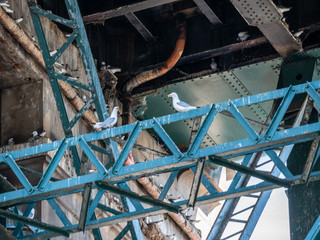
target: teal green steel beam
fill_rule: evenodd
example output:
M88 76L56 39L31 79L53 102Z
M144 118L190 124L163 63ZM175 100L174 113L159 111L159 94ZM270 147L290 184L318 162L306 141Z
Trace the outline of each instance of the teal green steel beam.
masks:
M167 181L158 198L158 200L162 201L165 197L173 183L175 179L179 172L178 170L174 171L170 174L170 175Z
M19 222L16 225L16 227L12 235L16 237L18 236L22 229L24 225L23 223ZM23 214L24 217L28 217L34 207L35 203L31 203L30 205L29 203Z
M34 13L40 15L56 22L60 24L62 24L68 27L72 28L76 27L76 25L74 21L71 21L67 19L65 19L61 17L44 10L43 10L39 8L34 6L30 6L29 9Z
M88 144L92 150L99 152L108 156L112 156L112 152L108 151L107 150L103 148L98 146L91 143L88 143Z
M55 78L63 81L73 86L78 87L90 92L94 92L93 88L90 86L83 83L78 80L75 80L75 78L60 74L53 71L50 71L51 75Z
M79 140L79 145L84 152L91 161L96 168L100 174L102 178L104 178L108 175L108 171L106 169L97 157L93 152L87 143L84 139L85 138L80 137Z
M72 225L71 223L64 212L62 210L59 205L55 200L55 199L52 198L47 200L50 205L61 221L64 225L64 226L68 226L67 227Z
M218 109L215 104L212 104L197 133L189 147L188 151L187 152L187 156L192 157L194 156L196 152L199 148L202 142L204 137L212 123L218 111Z
M151 125L152 123L154 129L162 140L163 140L166 145L170 150L175 157L179 160L183 159L183 155L179 149L170 137L163 128L156 118L152 118L154 119L151 121Z
M135 141L136 141L142 129L142 125L141 125L138 120L135 124L134 122L134 126L131 133L128 138L125 144L116 161L112 170L113 173L116 174L118 173L123 165L123 164L127 158L129 153L131 150Z
M117 215L123 213L119 211L111 208L105 205L98 203L97 205L97 209L98 208L104 211L109 212L115 215Z
M112 192L123 196L137 200L148 204L163 208L167 209L168 211L178 213L179 209L179 207L154 199L151 198L146 196L141 196L135 193L121 188L106 184L102 182L98 182L96 183L99 188Z
M277 184L280 186L287 187L289 187L293 184L287 180L284 180L262 172L262 171L255 170L251 168L238 164L232 162L228 160L222 159L221 157L213 156L209 156L209 162L229 168L245 174L251 175L252 176L272 183Z
M259 136L256 132L251 126L248 122L243 116L236 106L229 100L230 107L229 105L229 107L230 111L236 119L241 125L243 128L253 140L254 141L256 142L259 141Z
M121 240L126 234L130 229L130 225L128 223L123 229L117 236L114 240Z
M65 130L67 131L71 131L71 130L74 126L80 119L84 114L92 105L96 100L96 96L97 95L93 94L92 95L90 98L85 104L78 112L71 121L70 120L69 127Z
M45 36L39 16L35 12L31 11L30 12L38 39L39 44L41 49L45 64L49 77L49 79L58 110L59 112L62 125L66 137L71 137L73 136L71 131L66 131L69 126L69 121L67 113L58 82L54 75L52 73L53 69L52 65L51 58ZM70 147L71 153L73 158L73 162L77 175L80 170L80 159L76 147ZM33 0L28 0L29 7L36 7L36 2Z
M282 173L286 178L291 177L293 176L289 169L286 166L279 158L275 152L276 151L270 150L268 150L264 152L266 152L266 153L274 163L275 165Z
M198 161L196 169L194 176L193 183L191 188L190 193L188 204L188 207L192 207L194 208L196 201L200 185L205 163L205 158L200 158Z
M197 200L196 205L207 204L214 202L237 197L244 196L254 193L267 191L272 189L279 188L279 185L273 184L267 182L263 182L256 185L250 186L228 191L200 197ZM167 212L167 210L156 207L150 208L139 211L120 213L116 215L105 218L95 220L91 220L87 222L86 229L92 229L109 225L113 225L122 222L127 222L136 219L152 215L156 215L161 214ZM46 237L51 237L58 236L58 233L41 232L32 235L23 237L22 239L32 237L34 238L39 237L45 238ZM320 171L311 173L310 181L312 182L320 180ZM62 229L70 232L71 233L77 232L78 223L69 227L62 227ZM179 202L173 203L173 205L183 208L187 208L187 199ZM297 180L302 176L300 175L289 179L295 181Z
M87 216L87 220L91 218L94 213L94 211L99 203L100 200L104 193L104 190L101 189L100 188L95 196L95 198L91 201L88 211Z
M30 219L26 217L11 213L11 212L4 210L0 209L0 216L8 218L13 220L18 221L24 224L29 225L46 230L52 232L57 233L66 237L69 237L69 231L67 230L62 229L62 228L47 224L33 219Z
M85 227L87 220L87 215L90 202L90 200L92 189L92 183L88 183L87 185L86 183L83 194L83 199L81 207L79 220L78 227L79 230L84 232L85 231Z
M283 118L295 95L296 91L296 90L294 87L290 86L287 89L287 91L281 102L279 107L278 108L269 125L269 126L266 131L265 136L266 139L271 140L279 125Z
M69 141L66 139L64 139L61 143L57 151L54 156L51 160L45 172L39 182L37 186L37 189L40 191L44 191L51 178L61 159L64 153L68 146Z
M0 158L8 164L9 166L21 183L25 188L28 193L31 194L34 190L33 186L30 183L19 167L16 163L14 159L11 155L12 154L6 153L4 157L1 156Z

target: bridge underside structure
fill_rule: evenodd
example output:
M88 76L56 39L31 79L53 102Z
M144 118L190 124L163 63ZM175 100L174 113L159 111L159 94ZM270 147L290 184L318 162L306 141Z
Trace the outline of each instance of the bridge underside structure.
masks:
M56 236L68 236L73 233L92 229L95 239L102 239L99 231L99 227L125 222L129 223L116 238L121 239L129 230L133 239L142 239L142 234L137 219L148 216L171 212L178 213L187 208L218 201L226 200L218 218L209 235L208 239L220 239L228 221L243 221L243 229L230 235L245 239L250 237L272 190L281 187L287 188L320 180L320 171L312 171L319 154L318 147L320 126L319 122L307 123L311 108L318 110L320 106L320 96L318 92L320 81L310 82L251 96L205 106L190 111L168 115L113 128L78 136L72 136L72 128L88 109L91 105L95 104L100 121L107 119L107 111L79 10L76 0L65 0L70 19L65 19L37 8L35 1L29 1L30 9L52 88L60 114L65 135L64 139L50 143L0 154L0 163L5 164L11 169L23 187L17 190L9 187L7 192L0 194L0 217L15 220L16 226L13 235L19 239L45 239ZM156 133L169 151L168 156L124 166L126 160L142 130L151 130ZM246 132L246 138L207 147L201 145L209 128L214 126L215 117L222 112L228 112ZM86 85L71 78L55 72L54 64L73 41L77 44L88 79ZM43 16L72 28L73 32L69 38L53 56L50 55L43 32L39 15ZM69 121L57 79L91 92L91 96L73 120ZM198 130L186 151L181 151L165 130L166 125L199 117L203 119ZM128 187L127 182L146 176L150 176L166 172L171 174L163 188L158 199L140 195L134 192ZM276 101L280 103L273 115L266 119L265 128L262 132L258 132L240 111L247 106L262 103L269 101ZM37 185L32 185L18 164L19 160L54 151L54 155ZM169 202L166 196L179 171L191 168L195 173L188 200ZM231 185L226 192L218 192L203 171L205 165L215 165L222 166L238 171ZM293 175L285 164L293 146L305 142L312 142L308 158L304 160L304 170L302 174ZM56 198L82 192L83 200L78 223L74 224L63 212ZM28 217L34 205L46 200L57 214L63 225L62 227L39 221ZM52 178L67 148L71 150L77 176L65 179ZM230 214L230 209L235 206L237 197L246 196L257 198L257 203L242 211L250 210L249 220L236 220L237 213ZM286 112L296 96L301 96L306 99L293 124L284 126L282 124ZM122 212L98 202L106 191L121 195L126 209ZM78 151L83 152L95 168L96 172L80 174L81 163ZM263 152L267 154L274 166L270 171L259 170L258 162ZM129 136L120 152L113 139L126 134ZM110 155L110 162L103 166L96 153ZM108 212L110 216L105 218L97 218L95 214L96 208ZM25 225L38 229L29 235L23 235L22 230ZM198 196L200 181L210 194L203 196ZM93 144L97 141L104 141L108 148L103 149ZM251 177L259 179L259 183L249 185L247 179ZM243 157L241 164L230 161L236 157ZM18 212L17 207L27 204L24 213Z

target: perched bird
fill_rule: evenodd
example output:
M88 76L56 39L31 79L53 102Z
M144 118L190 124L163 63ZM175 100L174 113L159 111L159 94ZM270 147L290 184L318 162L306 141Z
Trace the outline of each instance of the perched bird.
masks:
M38 136L38 132L37 131L33 131L32 134L33 138L34 137Z
M281 14L282 13L287 12L291 10L291 7L285 7L280 5L278 6L277 7L277 8Z
M174 109L178 111L179 112L183 112L188 111L193 109L197 109L196 108L195 106L192 106L182 101L181 102L177 94L178 93L173 92L169 94L168 97L172 97L173 101L173 105Z
M54 51L50 51L49 53L51 57L55 55L57 52L57 50L52 50Z
M11 147L15 144L13 137L12 139L11 137L8 141L8 146Z
M6 6L4 5L2 6L6 13L12 13L15 12Z
M297 32L296 32L292 35L296 38L300 37L300 35L305 31L302 30Z
M111 116L102 122L95 123L93 127L96 129L103 128L109 128L115 125L117 121L117 113L119 109L116 105L116 107L114 107L112 111Z
M240 41L245 41L251 36L247 33L249 32L243 31L245 32L240 32L239 31L237 40Z
M9 5L7 0L0 0L0 6L10 7L9 6L11 5Z
M35 210L33 207L30 213L29 212L28 218L33 219L35 214Z
M17 24L23 21L23 18L19 18L14 21L17 23Z
M44 131L38 135L41 137L44 137L46 135L46 131Z
M210 66L213 71L217 71L218 70L217 63L216 63L214 58L212 58Z

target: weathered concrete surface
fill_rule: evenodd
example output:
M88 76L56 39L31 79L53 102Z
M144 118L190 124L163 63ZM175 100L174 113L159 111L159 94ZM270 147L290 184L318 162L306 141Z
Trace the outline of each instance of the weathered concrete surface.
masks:
M7 144L9 138L14 138L15 143L22 143L27 141L31 137L31 133L35 130L40 132L42 129L42 83L40 82L25 84L11 88L4 89L1 93L1 127L1 145Z

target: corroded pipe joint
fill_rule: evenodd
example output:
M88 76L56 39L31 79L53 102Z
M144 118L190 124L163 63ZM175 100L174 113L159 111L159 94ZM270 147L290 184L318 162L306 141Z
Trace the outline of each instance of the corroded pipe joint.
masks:
M125 86L124 89L127 94L131 95L132 90L138 86L144 83L163 75L173 68L180 58L183 52L185 46L186 36L186 29L185 24L180 24L179 27L179 36L174 49L170 57L162 64L154 69L143 72L137 75L128 81Z

